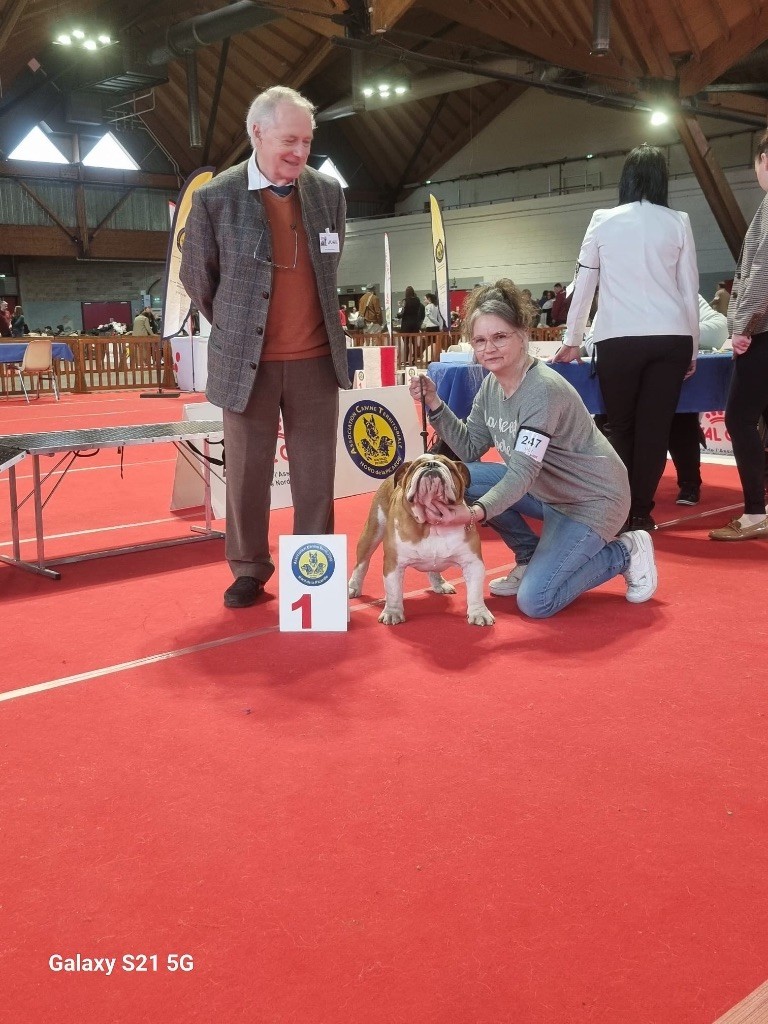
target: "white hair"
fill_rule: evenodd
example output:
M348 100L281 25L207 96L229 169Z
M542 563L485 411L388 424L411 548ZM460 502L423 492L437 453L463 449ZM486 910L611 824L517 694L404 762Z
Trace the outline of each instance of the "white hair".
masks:
M258 124L263 127L268 127L274 124L276 120L278 107L283 104L290 104L309 113L313 132L316 126L314 116L315 107L311 102L294 89L282 86L273 86L258 95L253 101L248 111L246 119L246 127L249 140L253 147L253 127Z

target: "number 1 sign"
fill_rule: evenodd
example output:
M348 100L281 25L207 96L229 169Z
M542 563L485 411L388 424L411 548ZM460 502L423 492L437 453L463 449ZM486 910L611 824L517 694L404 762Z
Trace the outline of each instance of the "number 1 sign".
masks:
M345 535L293 536L279 537L279 631L294 632L345 632L348 627L347 566L347 539Z

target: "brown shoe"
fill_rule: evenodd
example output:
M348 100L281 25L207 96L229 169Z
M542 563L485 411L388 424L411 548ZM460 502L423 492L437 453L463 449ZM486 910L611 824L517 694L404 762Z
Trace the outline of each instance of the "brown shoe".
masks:
M740 541L763 537L768 538L768 515L765 519L751 526L742 526L738 519L734 519L724 527L709 532L710 539L721 541Z

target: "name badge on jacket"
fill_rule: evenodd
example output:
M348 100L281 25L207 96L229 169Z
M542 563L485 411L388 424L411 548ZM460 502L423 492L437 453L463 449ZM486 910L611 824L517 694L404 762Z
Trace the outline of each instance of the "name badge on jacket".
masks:
M320 248L321 253L339 253L340 249L339 236L337 232L326 231L319 234Z

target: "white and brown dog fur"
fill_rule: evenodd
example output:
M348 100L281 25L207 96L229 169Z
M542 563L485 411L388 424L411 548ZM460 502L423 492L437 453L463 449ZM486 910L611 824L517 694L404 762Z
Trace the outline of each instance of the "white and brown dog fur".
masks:
M467 619L470 624L484 626L494 624L494 618L484 603L483 592L485 574L478 529L465 530L464 525L433 525L426 522L423 506L436 498L449 505L461 504L470 478L465 466L441 456L428 453L402 466L380 486L374 497L368 517L357 546L357 562L349 582L349 596L357 598L360 594L373 552L383 539L385 605L378 621L389 626L404 622L403 585L405 570L410 567L427 572L433 592L440 594L454 594L456 589L442 578L441 571L454 564L461 569L467 587Z

